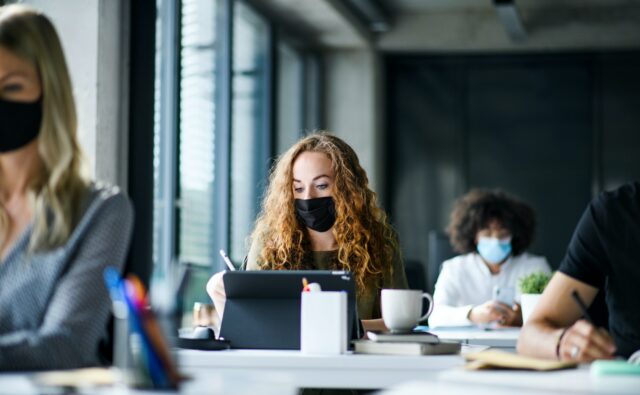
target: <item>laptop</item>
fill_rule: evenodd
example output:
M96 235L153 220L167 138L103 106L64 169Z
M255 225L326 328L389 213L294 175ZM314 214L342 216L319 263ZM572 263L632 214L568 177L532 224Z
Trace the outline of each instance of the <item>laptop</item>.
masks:
M357 316L354 279L350 273L342 271L316 271L312 270L278 271L261 270L263 271L238 271L224 273L223 280L227 299L219 337L230 342L231 348L238 349L300 349L300 310L302 281L305 277L309 283L319 283L323 291L344 291L348 293L347 332L352 334L352 338L360 338L359 320Z

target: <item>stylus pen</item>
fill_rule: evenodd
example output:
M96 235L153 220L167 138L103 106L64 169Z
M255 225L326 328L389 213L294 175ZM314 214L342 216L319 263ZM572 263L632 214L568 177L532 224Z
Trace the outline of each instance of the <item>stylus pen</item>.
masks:
M219 252L223 260L229 269L229 270L233 271L237 271L235 267L224 250L222 249L221 248Z
M593 324L593 320L591 318L587 310L587 308L585 304L580 297L577 291L573 290L571 295L574 300L580 309L583 316L587 321Z

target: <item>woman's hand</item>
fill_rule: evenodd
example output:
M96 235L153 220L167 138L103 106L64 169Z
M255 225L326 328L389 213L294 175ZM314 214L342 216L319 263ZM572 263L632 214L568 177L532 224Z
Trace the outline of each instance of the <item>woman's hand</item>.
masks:
M522 312L520 304L516 303L515 302L511 310L513 313L510 320L504 321L506 322L500 325L506 326L515 327L521 327L523 324Z
M500 325L509 326L520 326L522 321L520 307L516 304L513 309L502 303L495 301L488 301L471 309L468 317L470 321L479 324L494 322L498 322Z
M374 319L364 320L366 319L361 320L362 325L365 333L364 334L363 339L367 339L366 331L376 331L385 332L389 330L385 325L383 320L384 319L380 318L378 319Z
M223 276L226 271L222 271L217 273L216 273L211 277L206 286L206 290L213 302L215 307L215 312L221 320L222 318L226 301L226 295L223 280Z
M592 324L585 320L578 320L575 324L568 328L560 340L559 351L559 357L563 360L570 360L580 362L589 362L598 359L612 359L616 350L615 344L606 330L602 328L595 328Z

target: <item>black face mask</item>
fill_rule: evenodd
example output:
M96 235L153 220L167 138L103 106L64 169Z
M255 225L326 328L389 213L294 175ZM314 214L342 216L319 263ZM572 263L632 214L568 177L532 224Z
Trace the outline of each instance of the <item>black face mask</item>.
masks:
M295 205L299 220L304 225L309 228L319 232L324 232L329 230L335 222L336 216L335 206L332 197L324 197L318 198L304 200L300 199L295 199Z
M42 100L41 98L34 102L17 102L0 99L0 153L10 152L16 150L25 146L31 142L38 136L42 121Z

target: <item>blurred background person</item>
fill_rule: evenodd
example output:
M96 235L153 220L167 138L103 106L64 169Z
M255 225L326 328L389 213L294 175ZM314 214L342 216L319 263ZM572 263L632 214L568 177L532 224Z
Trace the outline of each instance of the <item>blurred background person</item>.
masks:
M506 326L522 326L522 316L519 304L520 293L517 287L519 278L530 273L538 271L549 273L550 269L546 259L526 252L534 237L535 225L535 213L529 205L500 190L473 190L455 202L447 231L450 236L450 241L455 250L462 254L444 262L435 286L434 299L434 310L429 322L431 326L460 326L495 323ZM508 304L494 300L493 290L497 288L503 292L508 291L513 295L513 302Z
M104 268L108 266L122 267L126 257L133 224L133 214L130 202L117 188L93 183L84 173L84 158L77 140L76 109L65 59L56 31L46 16L28 7L12 5L0 7L0 370L59 369L102 364L98 345L107 335L107 324L111 303L103 279Z

